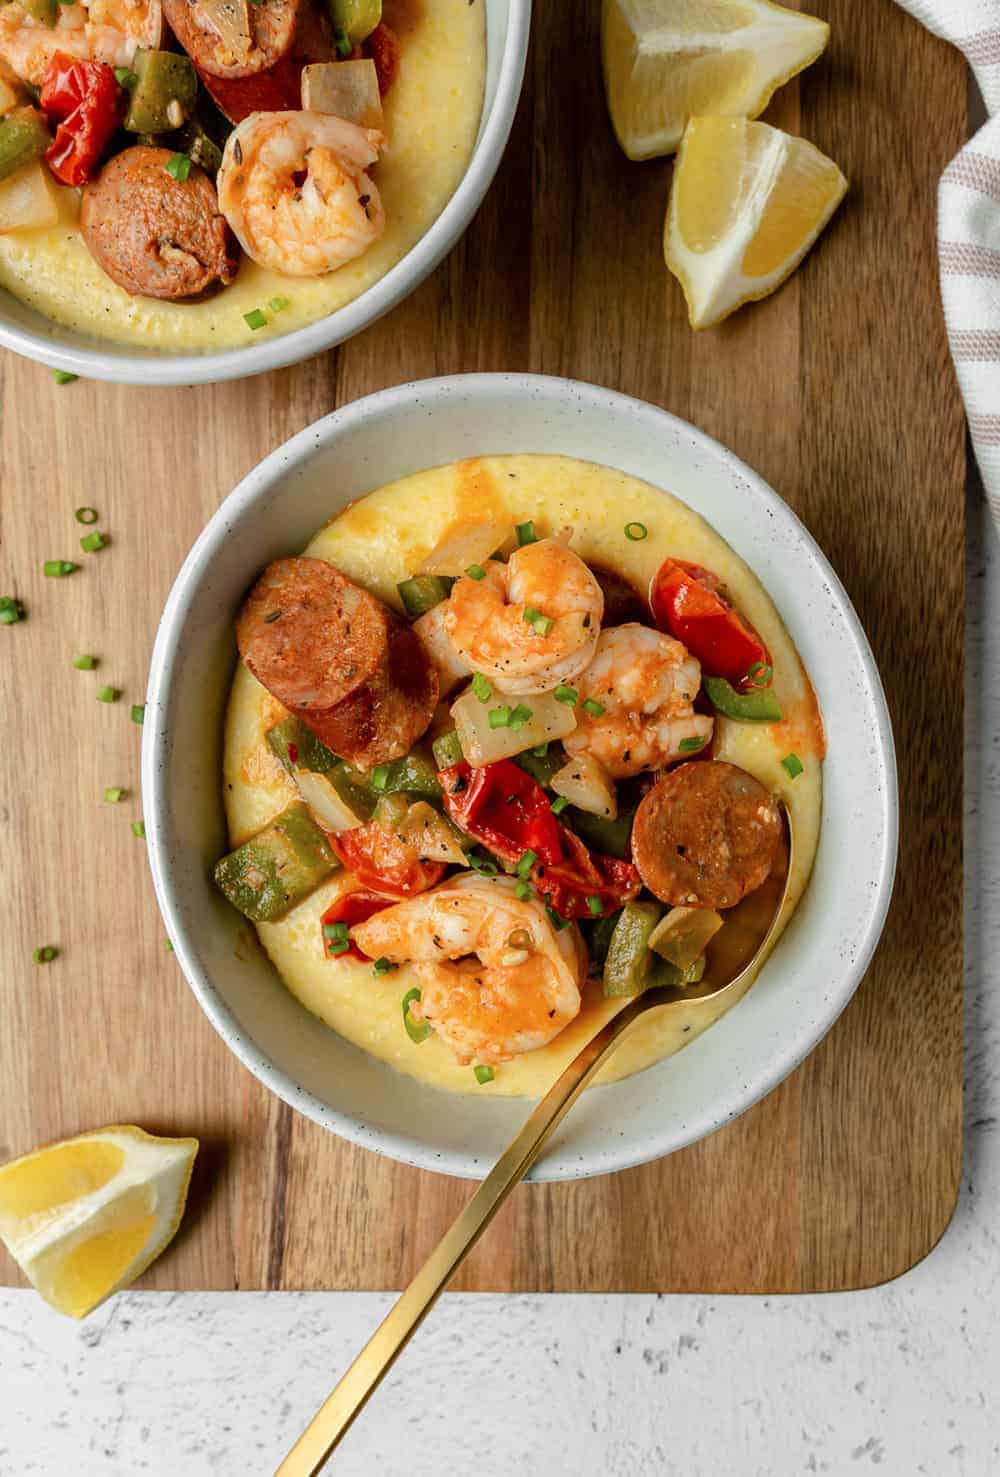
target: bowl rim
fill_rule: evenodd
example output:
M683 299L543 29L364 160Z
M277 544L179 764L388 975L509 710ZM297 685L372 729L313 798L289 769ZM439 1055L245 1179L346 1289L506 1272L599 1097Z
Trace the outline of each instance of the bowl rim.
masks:
M863 627L835 570L798 516L756 472L714 438L665 409L617 391L560 376L499 372L448 375L391 386L344 405L295 434L249 471L223 501L193 544L170 590L156 634L147 689L147 712L160 713L166 708L191 594L211 565L215 551L233 525L251 515L256 504L358 422L390 416L418 400L426 413L458 392L489 399L500 393L575 401L579 409L648 416L714 459L721 458L774 516L787 520L830 592L857 655L870 698L879 758L886 782L879 788L882 846L873 875L873 903L867 929L821 1021L788 1034L785 1045L751 1081L730 1087L723 1106L714 1098L698 1113L689 1114L681 1130L649 1130L611 1149L594 1151L585 1160L542 1156L527 1178L553 1182L624 1170L655 1160L701 1139L742 1114L780 1085L824 1039L856 992L880 940L892 897L898 852L899 812L897 768L891 721L882 682ZM144 726L141 773L148 855L156 896L171 944L194 995L225 1044L263 1085L294 1109L353 1144L421 1169L481 1180L484 1164L470 1151L438 1150L412 1135L369 1126L321 1100L270 1059L265 1050L250 1039L189 946L187 925L172 893L167 839L169 729L158 722Z
M517 112L525 71L533 0L508 0L508 18L493 103L459 183L432 225L397 263L354 300L322 318L266 342L209 353L129 353L127 344L113 349L81 347L58 342L57 334L70 333L53 320L51 335L0 320L0 345L46 366L92 380L146 387L186 386L248 378L298 363L332 348L366 329L408 297L446 257L472 222L499 167Z

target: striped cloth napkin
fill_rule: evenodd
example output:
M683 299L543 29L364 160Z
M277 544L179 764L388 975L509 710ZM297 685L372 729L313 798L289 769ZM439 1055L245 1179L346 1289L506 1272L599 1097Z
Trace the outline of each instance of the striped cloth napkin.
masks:
M944 171L939 188L938 233L941 288L950 344L968 416L973 442L993 516L1000 526L1000 0L901 0L903 6L935 33L961 48L975 73L990 119Z

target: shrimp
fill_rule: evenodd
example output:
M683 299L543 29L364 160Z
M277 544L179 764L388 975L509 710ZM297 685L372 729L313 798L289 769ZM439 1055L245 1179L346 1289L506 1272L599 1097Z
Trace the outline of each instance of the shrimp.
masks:
M138 48L157 49L161 43L163 27L161 0L84 0L71 4L61 4L54 24L50 27L33 18L16 0L0 6L0 55L22 79L36 86L41 85L54 55L58 52L78 60L99 60L114 66L130 66Z
M629 623L602 631L593 662L578 680L577 728L562 740L569 755L590 754L616 779L626 778L688 756L709 741L713 730L713 717L695 712L692 705L701 683L700 665L679 641L639 623ZM594 717L584 705L590 699L604 710Z
M470 1063L497 1064L546 1045L580 1012L580 982L585 971L583 946L575 926L557 933L539 901L516 898L514 878L487 879L466 872L427 892L378 913L351 929L351 937L368 956L410 963L420 982L421 998L409 1006L412 1019L427 1021L464 1066Z
M414 622L414 629L418 634L438 675L440 695L444 696L472 674L472 668L457 652L444 626L447 607L443 602L433 607Z
M499 691L520 695L543 693L576 677L592 660L600 630L604 603L601 588L583 560L560 539L548 538L522 546L510 555L509 562L487 561L483 579L461 576L452 588L442 624L457 652L475 670L490 678Z
M385 215L380 196L366 170L376 162L383 135L331 115L307 111L253 113L241 121L227 139L217 183L220 208L247 254L257 263L289 276L316 276L329 272L362 255L385 231Z

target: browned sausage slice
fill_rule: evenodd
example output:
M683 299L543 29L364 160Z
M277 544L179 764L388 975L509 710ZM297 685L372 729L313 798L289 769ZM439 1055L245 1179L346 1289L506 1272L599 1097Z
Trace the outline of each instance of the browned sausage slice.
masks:
M633 859L646 887L663 902L719 909L730 908L763 883L773 867L782 839L782 821L778 805L762 784L744 770L723 761L686 763L671 771L650 790L638 807L632 831Z
M176 180L166 169L172 150L134 145L112 158L83 192L80 221L86 245L102 270L129 293L170 300L199 296L215 284L227 285L235 278L239 263L239 247L219 209L214 183L200 168L192 167L186 180Z
M255 678L338 755L364 770L404 755L427 728L438 699L438 681L418 634L379 600L322 559L302 557L277 560L265 570L246 599L237 621L237 641L242 659Z
M163 11L171 28L198 68L212 75L227 78L247 77L271 67L287 55L293 43L302 0L234 0L214 0L211 8L198 0L163 0ZM241 55L213 24L212 9L226 10L227 3L234 13L237 5L245 5L251 44L245 55Z

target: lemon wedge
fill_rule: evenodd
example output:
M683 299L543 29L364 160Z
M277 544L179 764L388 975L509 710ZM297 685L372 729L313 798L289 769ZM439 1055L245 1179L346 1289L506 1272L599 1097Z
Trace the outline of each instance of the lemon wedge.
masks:
M641 160L675 151L690 118L696 116L756 117L764 110L776 89L817 59L827 45L830 27L823 21L764 0L604 0L602 18L602 49L607 102L616 137L629 159Z
M710 117L690 120L676 162L664 233L664 252L667 266L682 282L692 328L714 326L744 303L766 297L786 280L819 236L846 192L847 182L838 167L814 145L757 121Z
M198 1140L154 1137L133 1126L111 1126L46 1146L0 1167L0 1237L29 1280L54 1309L82 1319L111 1294L129 1285L164 1249L175 1234L183 1213Z

